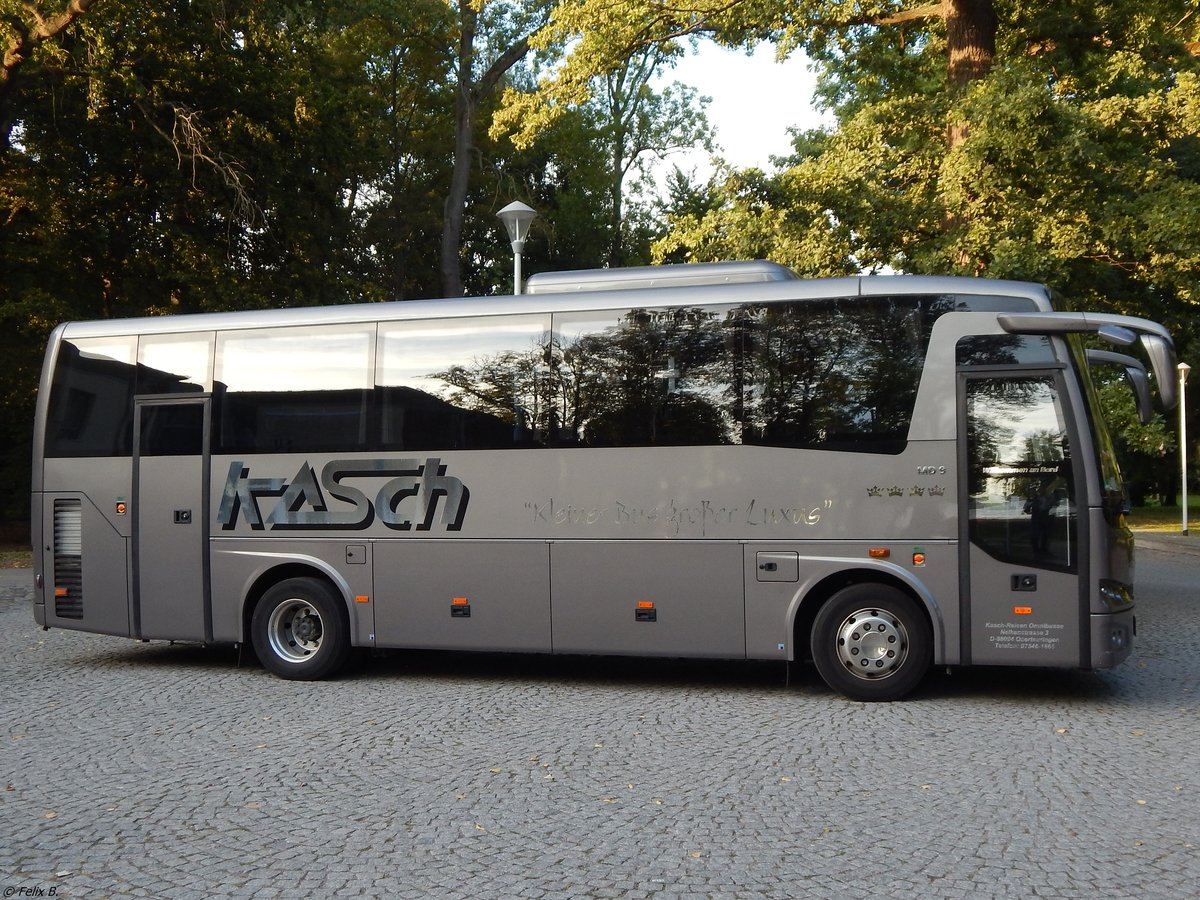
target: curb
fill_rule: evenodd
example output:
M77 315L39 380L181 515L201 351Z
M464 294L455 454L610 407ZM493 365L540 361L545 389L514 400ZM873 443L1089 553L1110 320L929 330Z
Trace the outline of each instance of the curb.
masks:
M1135 532L1135 548L1177 554L1189 556L1200 556L1200 540L1190 535L1175 534L1141 533Z

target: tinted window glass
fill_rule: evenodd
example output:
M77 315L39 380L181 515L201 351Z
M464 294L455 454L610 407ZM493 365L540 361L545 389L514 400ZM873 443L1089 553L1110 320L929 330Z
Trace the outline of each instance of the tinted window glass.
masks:
M553 395L557 442L561 445L604 446L653 446L727 444L735 440L731 422L730 353L722 323L730 308L726 308L632 309L556 315L551 375L556 386Z
M952 302L952 308L956 311L1018 312L1035 311L1039 309L1038 304L1033 300L1025 297L974 295L955 295L936 298L939 303Z
M144 335L139 339L137 393L141 395L154 394L196 393L208 390L211 385L211 370L213 347L212 334L189 335Z
M904 449L932 325L938 315L953 308L953 298L913 298L905 297L838 300L743 308L734 324L744 360L740 394L744 405L743 438L744 443L888 453L898 453Z
M467 449L496 449L542 446L546 440L551 414L546 353L548 317L509 316L493 318L383 324L379 334L379 393L383 446L388 449L417 450Z
M203 451L204 405L200 402L174 405L144 405L141 410L139 452L141 456L163 456L200 455Z
M358 325L230 332L217 335L214 390L217 403L215 451L221 453L286 452L344 452L369 449L373 441L372 401L371 394L375 327Z
M636 309L556 315L551 375L557 387L553 395L559 443L589 446L647 446L737 443L895 453L904 448L932 324L938 315L956 308L955 298L852 299L784 304L667 309Z
M967 383L967 426L970 511L969 530L971 540L995 558L1008 562L1072 570L1076 563L1076 512L1071 449L1065 420L1052 375L1005 378L971 378Z
M134 338L110 339L85 339L61 342L55 368L48 412L45 454L51 457L130 456L132 445L132 400L135 382Z
M1034 335L981 335L961 338L956 346L956 363L961 366L1040 364L1052 363L1056 361L1049 336Z

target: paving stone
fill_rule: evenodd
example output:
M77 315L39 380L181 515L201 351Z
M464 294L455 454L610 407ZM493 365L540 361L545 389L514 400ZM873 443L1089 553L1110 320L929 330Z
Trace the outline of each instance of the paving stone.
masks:
M908 702L853 704L827 693L811 670L798 669L789 688L771 666L707 662L571 660L422 653L366 659L347 677L318 684L285 682L256 669L238 669L231 649L151 643L35 627L27 579L0 579L0 888L60 888L55 896L684 898L1091 897L1184 900L1200 882L1200 660L1187 636L1200 630L1200 558L1151 550L1139 556L1138 645L1127 665L1102 673L985 669L933 674Z

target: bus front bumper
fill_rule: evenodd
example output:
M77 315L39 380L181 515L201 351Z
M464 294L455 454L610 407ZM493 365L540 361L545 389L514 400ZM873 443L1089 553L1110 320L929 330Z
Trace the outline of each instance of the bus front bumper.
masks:
M1136 623L1133 608L1114 613L1097 614L1091 615L1091 668L1098 669L1114 667L1126 659L1131 653L1136 630Z

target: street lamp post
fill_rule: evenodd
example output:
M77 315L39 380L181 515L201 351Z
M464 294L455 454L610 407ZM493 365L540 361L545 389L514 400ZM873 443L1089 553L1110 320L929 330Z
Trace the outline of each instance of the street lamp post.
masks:
M505 225L511 244L514 255L514 295L522 294L522 280L521 265L523 249L529 233L530 224L537 214L532 208L518 201L514 201L498 211L497 215Z
M1181 512L1181 534L1188 535L1188 499L1187 466L1186 403L1185 387L1190 368L1188 364L1180 362L1177 367L1179 378L1179 429L1182 507Z

